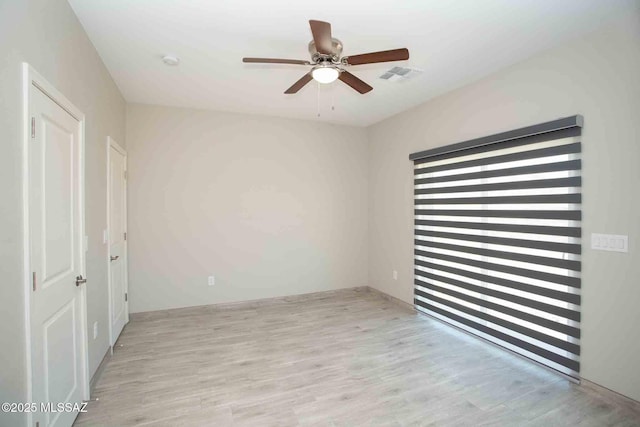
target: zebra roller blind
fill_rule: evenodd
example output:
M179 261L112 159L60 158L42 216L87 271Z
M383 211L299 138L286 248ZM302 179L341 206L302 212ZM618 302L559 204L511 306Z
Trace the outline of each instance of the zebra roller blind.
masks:
M501 134L410 155L415 167L414 300L417 309L577 379L579 372L580 334L581 208L581 116L575 116Z

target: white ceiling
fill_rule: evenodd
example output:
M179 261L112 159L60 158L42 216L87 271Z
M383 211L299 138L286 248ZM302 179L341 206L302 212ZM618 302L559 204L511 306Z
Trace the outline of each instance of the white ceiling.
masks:
M72 6L126 100L130 102L259 114L317 120L363 126L369 125L547 49L595 29L605 21L636 7L637 0L386 0L268 0L68 0ZM372 92L362 95L340 82L319 86L313 81L295 95L284 95L284 91L309 70L306 66L242 64L243 56L309 59L307 45L311 38L308 19L326 20L332 24L333 35L344 43L344 55L407 47L411 57L406 61L350 67L350 71L374 87ZM395 65L421 69L422 73L407 81L389 82L377 78ZM161 59L164 54L174 54L182 60L178 67L165 66Z

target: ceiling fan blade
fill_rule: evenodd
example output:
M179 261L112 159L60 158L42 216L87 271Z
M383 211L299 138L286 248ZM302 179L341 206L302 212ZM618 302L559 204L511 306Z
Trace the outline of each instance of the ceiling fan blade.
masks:
M333 55L333 46L331 32L331 25L327 22L320 21L314 20L309 21L316 49L318 53L329 55Z
M294 94L296 93L303 87L312 80L312 76L311 73L307 73L283 93L288 94Z
M343 70L339 75L339 79L346 84L350 86L361 94L364 94L372 90L374 88L369 85L354 75L348 72Z
M310 61L300 60L285 59L269 58L244 58L241 60L245 63L257 63L280 64L284 64L305 65L311 65Z
M357 65L373 63L396 61L405 60L409 59L409 51L405 48L383 51L344 57L343 60L346 61L348 65Z

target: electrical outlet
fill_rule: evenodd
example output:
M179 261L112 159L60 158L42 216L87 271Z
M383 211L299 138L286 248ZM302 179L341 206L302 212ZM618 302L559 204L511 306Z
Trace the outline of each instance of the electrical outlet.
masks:
M208 277L208 285L210 286L214 286L215 284L215 278L213 275Z
M96 320L93 325L93 339L95 340L97 338L98 334L98 323Z
M392 274L393 280L397 280L398 278L398 274L397 270L393 270L393 273Z

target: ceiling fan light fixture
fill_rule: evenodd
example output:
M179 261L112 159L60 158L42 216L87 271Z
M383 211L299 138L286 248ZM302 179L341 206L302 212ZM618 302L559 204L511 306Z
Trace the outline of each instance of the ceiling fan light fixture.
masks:
M325 84L331 83L338 79L340 73L337 67L326 65L322 65L314 68L311 73L314 80L320 83Z

